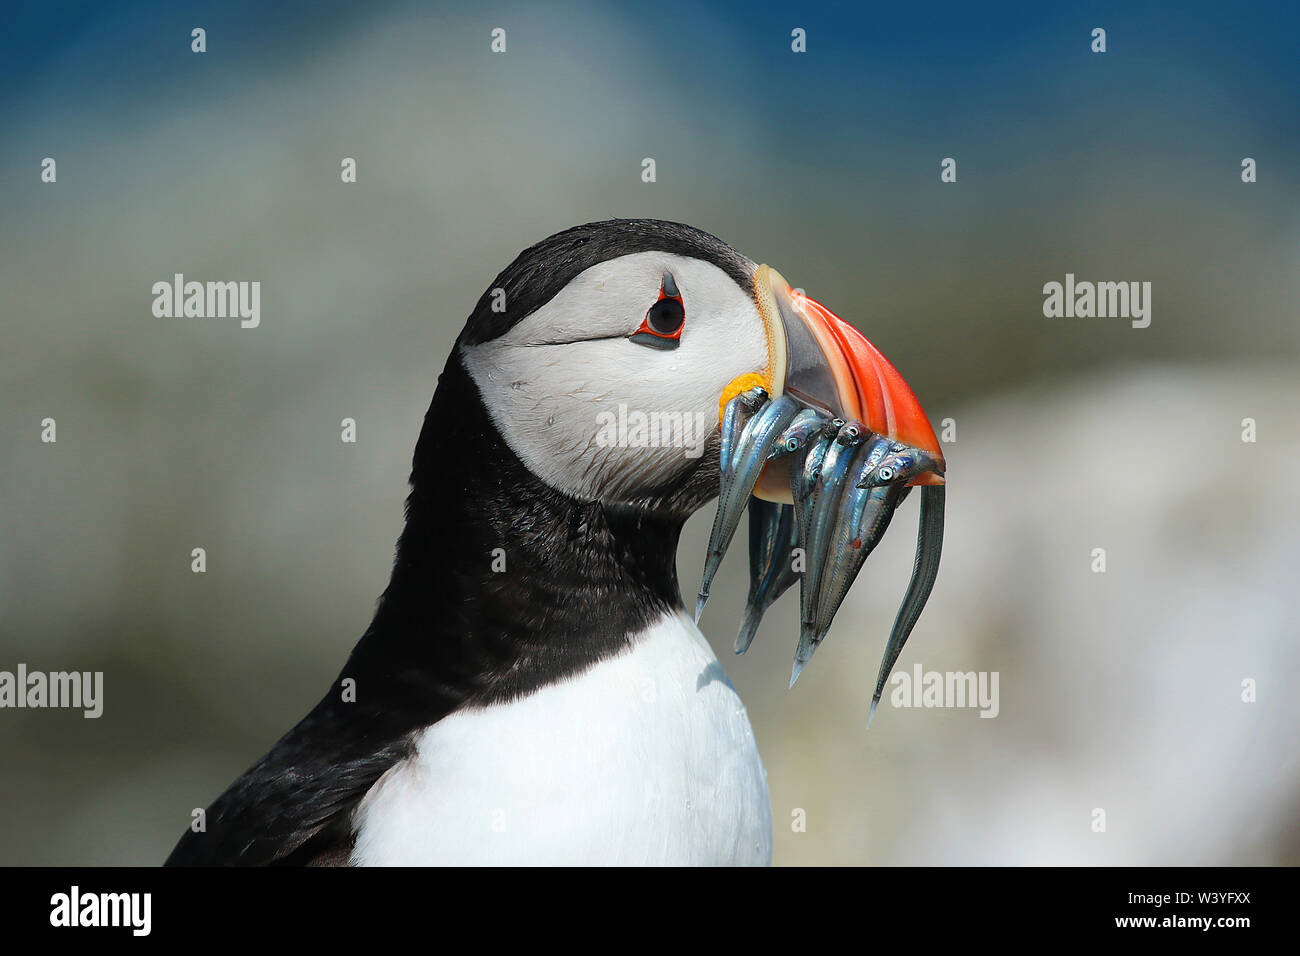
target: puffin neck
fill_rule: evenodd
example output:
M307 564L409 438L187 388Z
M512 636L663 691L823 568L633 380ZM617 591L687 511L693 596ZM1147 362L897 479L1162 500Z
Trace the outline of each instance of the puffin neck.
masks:
M616 508L575 499L546 485L521 462L497 431L475 385L454 353L442 374L416 446L405 527L399 540L393 575L359 649L391 659L386 674L399 671L454 707L508 700L574 674L627 647L636 635L681 605L675 564L683 516L647 507Z

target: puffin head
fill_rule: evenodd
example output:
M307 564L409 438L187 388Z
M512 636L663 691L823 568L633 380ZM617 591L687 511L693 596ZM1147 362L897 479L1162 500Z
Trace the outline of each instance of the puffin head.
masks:
M942 458L934 431L904 378L859 331L786 282L775 269L758 264L713 236L682 223L630 218L585 224L560 232L527 249L499 275L479 301L456 347L503 439L528 468L551 487L581 501L691 513L717 494L719 426L727 402L758 385L773 399L787 393L828 416L861 422L873 431L934 455L940 466L914 480L915 484L942 483ZM772 501L790 502L789 480L768 467L754 494Z

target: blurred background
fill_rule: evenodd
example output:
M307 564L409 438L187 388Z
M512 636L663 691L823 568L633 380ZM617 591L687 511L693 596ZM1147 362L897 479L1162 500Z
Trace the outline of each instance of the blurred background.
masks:
M907 502L796 689L785 690L797 633L793 593L771 611L749 655L730 655L748 578L741 541L724 567L702 625L748 706L770 778L777 864L1300 864L1299 505L1293 492L1300 453L1300 128L1300 35L1294 5L1042 5L480 4L469 13L441 4L45 3L10 7L0 58L0 669L103 670L104 712L0 710L0 864L158 864L191 819L319 699L366 625L388 575L415 438L449 348L479 294L523 247L572 224L619 215L677 219L714 233L859 325L907 377L936 423L951 418L947 545L936 591L897 668L1000 673L1000 712L882 707L869 734L863 728L880 655L911 567L917 500ZM180 272L193 279L261 280L261 324L153 317L151 284ZM1152 323L1043 317L1043 284L1078 279L1152 282ZM686 590L698 580L712 508L690 521L678 561ZM339 442L343 417L358 421L357 444ZM207 574L190 573L192 548L207 549ZM358 182L340 183L342 158L357 159ZM40 182L42 158L57 159L57 183ZM1090 52L1092 28L1107 30L1107 53ZM1258 183L1241 182L1242 158L1257 160ZM43 418L57 420L57 444L40 442ZM939 182L944 157L957 159L957 182ZM190 52L192 28L206 29L207 53ZM506 29L506 53L488 51L495 27ZM807 53L791 52L792 29L806 30ZM1243 418L1257 421L1258 442L1241 441ZM655 158L657 182L641 182L643 158ZM1107 572L1093 573L1093 548L1106 548Z

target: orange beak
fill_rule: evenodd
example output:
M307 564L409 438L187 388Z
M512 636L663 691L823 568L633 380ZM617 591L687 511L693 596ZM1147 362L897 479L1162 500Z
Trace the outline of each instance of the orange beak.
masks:
M874 432L928 452L943 465L943 457L936 434L913 391L895 367L863 334L819 303L793 290L778 272L762 264L754 275L755 298L767 329L769 361L761 382L773 398L787 392L804 403L842 419L859 421ZM769 480L766 472L755 493L771 500L789 500L788 480L780 475ZM736 394L756 383L739 378L722 396L723 407ZM910 482L915 485L943 485L943 474L926 473Z

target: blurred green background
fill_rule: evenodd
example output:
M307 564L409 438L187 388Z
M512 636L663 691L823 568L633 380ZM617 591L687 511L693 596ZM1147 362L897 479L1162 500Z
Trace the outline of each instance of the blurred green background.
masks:
M1031 863L1208 864L1300 862L1300 727L1295 466L1300 457L1298 41L1291 6L1105 5L1052 13L1027 4L988 9L690 5L486 4L470 13L439 5L106 4L52 4L17 6L2 48L0 103L0 668L103 670L106 708L98 721L71 711L0 710L0 864L156 864L203 807L317 701L365 626L388 575L415 437L449 348L479 294L521 248L574 223L623 215L680 219L716 234L860 326L907 377L935 422L951 417L948 542L937 588L898 668L999 671L1002 712L882 709L869 735L863 726L881 650L910 569L916 504L908 502L797 688L786 691L798 601L784 598L744 659L729 653L745 592L743 545L725 565L702 625L748 706L772 787L777 863ZM241 331L236 320L155 319L150 286L174 275L262 281L261 328ZM1153 323L1042 317L1042 285L1065 277L1153 283ZM690 521L678 562L685 589L697 581L712 509ZM342 417L358 421L357 445L338 441ZM340 183L341 158L357 159L358 183ZM207 548L208 573L190 573L193 547ZM58 443L39 441L42 418L58 420ZM507 30L507 53L488 52L492 28ZM1240 181L1242 157L1257 159L1259 182ZM940 183L942 158L957 159L957 183ZM207 29L207 53L189 51L194 26ZM1239 440L1244 417L1258 421L1258 443ZM1108 52L1089 52L1096 26L1108 30ZM57 183L39 181L45 156L57 159ZM807 53L791 53L792 28L807 30ZM642 158L656 159L657 182L640 181ZM1257 703L1240 701L1242 680L1258 681ZM1107 549L1107 573L1091 572L1095 547ZM1093 808L1107 810L1107 832L1091 831Z

